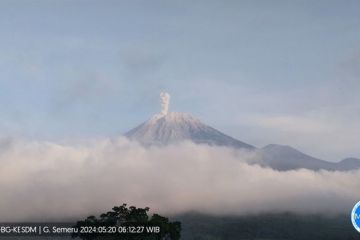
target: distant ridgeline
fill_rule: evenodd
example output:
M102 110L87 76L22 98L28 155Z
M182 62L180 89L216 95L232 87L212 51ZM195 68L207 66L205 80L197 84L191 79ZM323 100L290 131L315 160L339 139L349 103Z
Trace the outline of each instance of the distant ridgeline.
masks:
M124 135L131 140L139 142L145 146L154 145L161 146L171 144L175 144L185 140L193 142L197 144L206 144L212 146L224 146L239 149L243 149L258 152L260 157L258 162L253 163L283 171L303 168L317 171L323 169L333 171L348 171L360 168L360 159L354 158L348 158L336 163L326 161L309 156L289 146L271 144L263 148L258 148L229 136L203 123L192 115L187 113L169 112L170 95L166 93L161 93L161 104L162 108L160 113L156 114L146 121L128 132Z
M192 213L179 216L176 218L182 222L183 228L181 240L205 240L209 239L234 240L250 239L255 240L321 240L360 240L360 235L352 226L348 215L335 216L329 217L318 215L306 215L282 214L268 214L253 216L233 217L218 217Z

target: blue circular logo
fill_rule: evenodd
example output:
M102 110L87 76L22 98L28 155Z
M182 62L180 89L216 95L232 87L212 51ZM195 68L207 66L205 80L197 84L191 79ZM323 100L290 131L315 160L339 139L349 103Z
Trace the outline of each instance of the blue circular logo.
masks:
M351 220L354 227L359 233L360 231L360 200L354 207L351 214Z

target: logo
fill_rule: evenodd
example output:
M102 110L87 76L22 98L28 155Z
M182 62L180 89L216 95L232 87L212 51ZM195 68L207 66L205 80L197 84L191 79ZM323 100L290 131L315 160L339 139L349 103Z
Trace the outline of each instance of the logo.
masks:
M351 220L354 227L359 233L360 231L360 200L354 207L351 214Z

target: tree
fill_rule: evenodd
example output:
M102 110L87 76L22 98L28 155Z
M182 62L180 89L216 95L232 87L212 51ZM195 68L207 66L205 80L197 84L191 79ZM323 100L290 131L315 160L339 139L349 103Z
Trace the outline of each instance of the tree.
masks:
M78 237L84 240L91 240L104 239L113 240L117 239L138 240L180 240L181 222L170 222L168 218L155 214L150 217L148 216L149 208L137 208L134 206L127 207L127 203L122 205L113 207L111 211L101 214L99 218L92 216L87 217L85 220L78 221L74 227L79 231L72 233L72 238L76 238Z

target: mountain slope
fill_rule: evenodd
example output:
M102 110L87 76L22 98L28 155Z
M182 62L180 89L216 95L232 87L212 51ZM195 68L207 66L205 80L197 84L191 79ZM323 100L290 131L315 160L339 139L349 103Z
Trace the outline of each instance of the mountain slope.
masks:
M360 167L360 159L354 158L347 158L337 163L337 170L342 171L347 171L355 169L359 169Z
M204 124L199 120L186 113L171 112L164 114L157 114L142 124L126 133L125 136L132 140L135 140L146 145L165 145L182 141L187 140L200 144L204 144L222 146L227 146L237 148L255 149L255 147L240 141L229 136L211 127Z
M319 170L342 171L346 171L360 168L360 159L350 158L344 160L336 163L326 161L312 157L301 152L289 146L286 146L274 144L270 144L263 148L258 150L261 155L261 160L260 165L267 166L277 170L283 171L303 168L313 170Z
M191 141L195 143L246 149L253 150L259 154L260 159L256 164L282 171L304 168L317 171L321 169L335 171L346 171L360 168L360 159L352 158L348 158L336 163L326 161L309 156L289 146L271 144L261 149L255 147L231 137L203 123L189 114L185 113L169 112L170 95L167 93L160 93L161 106L162 108L160 113L156 114L151 118L137 127L127 132L125 135L129 139L137 141L147 146L152 145L165 145L185 141Z

